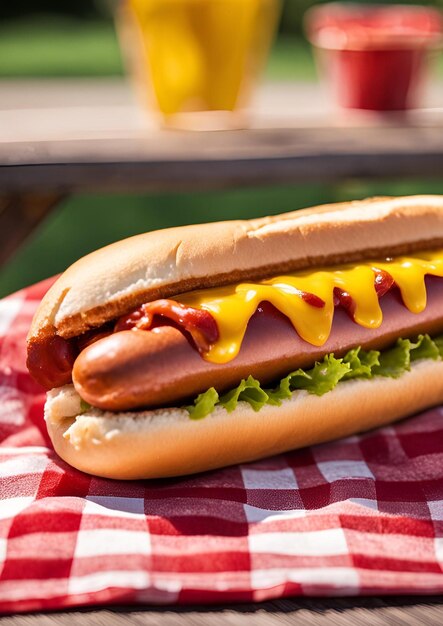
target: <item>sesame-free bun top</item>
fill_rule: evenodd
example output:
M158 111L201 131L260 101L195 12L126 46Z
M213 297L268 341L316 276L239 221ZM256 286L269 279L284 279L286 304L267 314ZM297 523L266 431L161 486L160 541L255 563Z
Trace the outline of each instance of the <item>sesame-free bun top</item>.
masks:
M85 256L68 268L47 293L35 315L29 335L30 342L55 334L68 338L77 335L126 313L145 302L164 297L170 297L193 289L209 287L244 280L250 280L310 267L358 260L379 255L403 254L443 245L443 196L412 196L395 198L378 198L355 202L326 205L253 220L229 221L180 227L146 233L117 242Z

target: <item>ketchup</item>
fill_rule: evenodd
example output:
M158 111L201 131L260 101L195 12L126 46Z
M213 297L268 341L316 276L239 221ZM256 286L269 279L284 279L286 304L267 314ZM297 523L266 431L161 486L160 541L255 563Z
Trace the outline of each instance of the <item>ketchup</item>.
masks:
M47 389L63 386L71 382L72 369L79 352L76 340L68 340L56 335L41 340L32 342L28 348L27 365L28 369L35 381Z
M375 289L379 298L386 294L394 285L394 279L387 271L379 269L374 269L375 277Z
M114 332L136 329L143 330L149 330L159 324L155 319L157 315L173 322L183 330L191 335L195 345L200 353L207 352L212 344L218 340L219 336L218 328L216 322L212 316L208 311L193 308L172 300L163 299L144 304L129 315L121 317L115 325Z
M379 269L374 269L375 279L374 284L377 295L380 298L388 292L394 285L394 279L387 271ZM340 306L344 308L353 321L356 307L355 302L350 294L336 287L334 290L334 306Z

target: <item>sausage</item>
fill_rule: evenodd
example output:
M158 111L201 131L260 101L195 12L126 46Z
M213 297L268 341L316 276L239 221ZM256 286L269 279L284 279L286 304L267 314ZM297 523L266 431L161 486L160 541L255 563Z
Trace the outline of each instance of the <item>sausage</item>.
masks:
M437 334L443 331L443 279L427 276L426 281L428 300L426 309L421 314L413 314L405 307L396 287L384 295L380 302L384 317L382 325L377 329L368 329L354 323L342 307L336 308L330 337L322 347L313 346L300 338L287 318L267 303L262 303L250 321L239 355L227 364L216 364L204 360L183 333L174 327L162 326L148 331L140 330L122 331L99 340L82 351L75 362L73 370L74 386L82 398L93 406L106 410L117 411L173 405L182 403L213 386L220 392L233 387L250 374L265 384L271 383L300 367L308 367L329 352L341 357L350 349L357 346L382 349L394 343L398 337L413 337L421 333Z

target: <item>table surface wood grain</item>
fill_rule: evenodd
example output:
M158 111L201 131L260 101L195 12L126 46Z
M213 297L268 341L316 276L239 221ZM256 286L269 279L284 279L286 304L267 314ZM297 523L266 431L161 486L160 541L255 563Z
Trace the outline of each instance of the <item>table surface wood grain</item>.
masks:
M130 87L121 79L78 80L0 81L0 184L3 191L41 190L54 193L68 193L94 190L117 191L194 189L316 181L335 181L351 177L440 176L443 166L443 84L435 83L426 100L427 108L413 111L406 115L389 115L336 111L321 86L315 83L270 83L263 86L250 110L250 124L247 129L221 132L195 132L159 130L151 116L136 103Z
M328 599L317 598L296 600L286 599L254 605L245 605L217 607L162 608L142 607L111 607L74 610L66 612L45 613L9 616L0 619L2 626L198 626L388 626L416 626L422 624L428 626L440 626L443 622L443 597L346 598Z

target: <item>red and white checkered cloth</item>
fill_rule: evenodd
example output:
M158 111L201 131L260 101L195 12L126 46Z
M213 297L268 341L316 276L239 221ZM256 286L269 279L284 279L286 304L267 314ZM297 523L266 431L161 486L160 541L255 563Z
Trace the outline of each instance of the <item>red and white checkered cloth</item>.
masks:
M291 595L410 594L443 592L443 408L437 408L399 424L360 436L194 477L152 481L119 482L91 477L69 467L51 449L43 420L44 395L25 369L25 337L37 304L52 281L46 281L0 301L0 611L7 612L47 609L108 603L195 603L255 601Z

